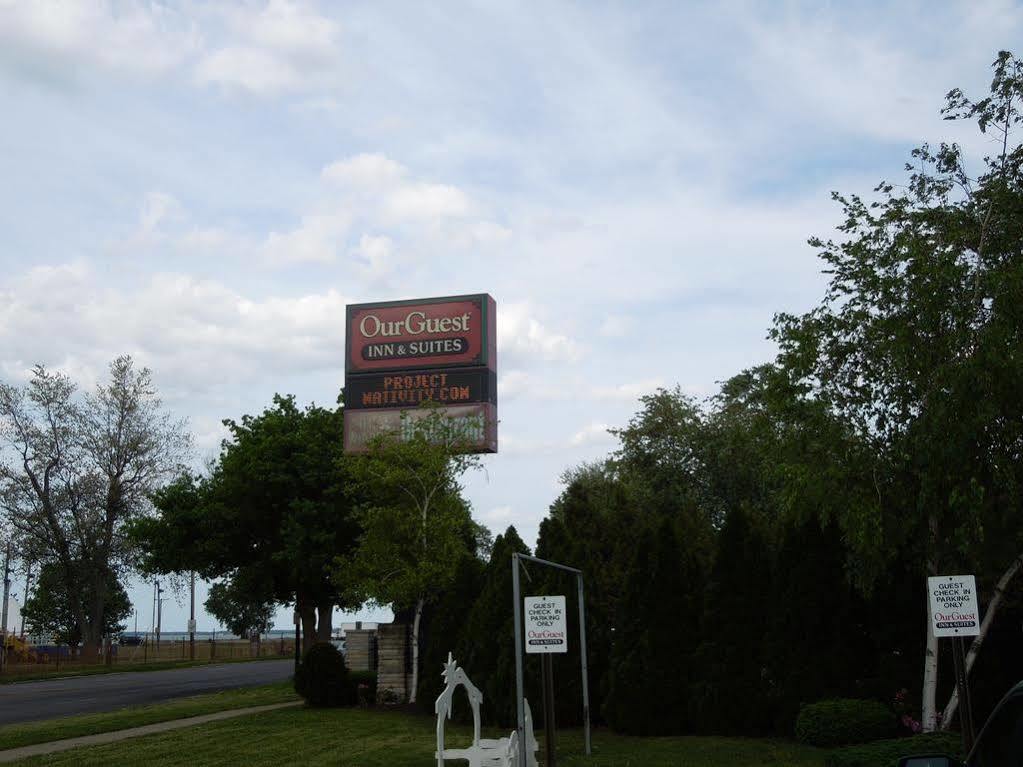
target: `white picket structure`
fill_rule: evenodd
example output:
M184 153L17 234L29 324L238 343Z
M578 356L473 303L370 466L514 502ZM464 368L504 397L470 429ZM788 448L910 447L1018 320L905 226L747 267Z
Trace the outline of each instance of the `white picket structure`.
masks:
M435 753L438 767L445 767L445 759L467 760L470 767L517 767L519 755L519 741L517 731L513 731L509 737L497 739L481 739L480 707L484 697L449 653L442 675L447 685L435 702L435 712L437 716L437 749ZM458 685L465 688L473 714L473 741L471 747L460 749L444 749L444 719L450 719L453 696ZM527 743L527 758L529 767L538 767L536 756L538 745L533 733L532 718L528 702L524 699L525 715L525 732Z

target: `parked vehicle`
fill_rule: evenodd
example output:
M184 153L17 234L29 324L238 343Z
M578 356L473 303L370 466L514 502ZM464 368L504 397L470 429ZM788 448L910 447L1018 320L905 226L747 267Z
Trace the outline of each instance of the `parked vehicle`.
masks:
M965 762L946 755L925 755L905 757L900 760L899 767L1020 767L1023 763L1023 682L1020 682L1007 693L989 717Z

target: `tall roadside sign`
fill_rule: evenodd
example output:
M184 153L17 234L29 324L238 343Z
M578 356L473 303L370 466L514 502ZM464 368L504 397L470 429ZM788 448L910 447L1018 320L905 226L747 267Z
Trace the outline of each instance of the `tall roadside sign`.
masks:
M487 294L470 295L348 305L346 317L344 451L350 453L366 452L369 442L378 434L400 432L404 426L426 416L427 411L419 407L427 402L436 405L452 420L469 449L479 452L497 453L496 302Z

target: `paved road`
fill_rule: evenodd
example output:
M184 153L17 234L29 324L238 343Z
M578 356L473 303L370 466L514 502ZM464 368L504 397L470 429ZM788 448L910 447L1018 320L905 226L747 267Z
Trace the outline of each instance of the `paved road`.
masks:
M234 688L267 684L288 679L294 668L294 660L283 660L228 663L159 671L116 673L0 685L0 725L112 710L126 706L159 702L180 697Z

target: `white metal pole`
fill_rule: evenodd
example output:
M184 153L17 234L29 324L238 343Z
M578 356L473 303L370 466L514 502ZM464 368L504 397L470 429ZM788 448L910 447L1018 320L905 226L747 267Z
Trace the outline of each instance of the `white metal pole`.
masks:
M580 632L580 646L582 682L585 751L587 755L591 755L591 740L590 711L588 681L588 667L586 637L585 608L584 603L584 586L582 573L578 573L577 578Z
M519 749L519 767L527 767L527 753L529 746L525 739L524 683L523 656L522 601L520 591L520 578L518 554L514 552L512 556L513 582L513 589L516 674L516 700L517 726Z

